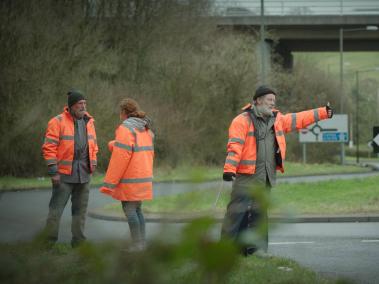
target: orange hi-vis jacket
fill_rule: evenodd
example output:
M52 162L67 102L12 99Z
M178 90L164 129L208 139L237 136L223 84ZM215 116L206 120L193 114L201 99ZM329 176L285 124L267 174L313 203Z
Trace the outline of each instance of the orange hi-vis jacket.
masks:
M72 164L74 157L74 120L67 107L65 107L64 112L56 116L49 121L45 135L45 139L42 148L43 156L48 166L58 165L58 173L62 174L71 175L72 169ZM97 156L98 148L94 123L94 119L87 112L83 118L86 122L88 150L89 148L90 169L92 173L93 167L97 165Z
M243 108L244 112L239 115L233 120L229 129L229 138L227 146L227 155L224 167L224 172L228 172L242 174L254 174L256 169L257 151L257 144L254 130L254 126L249 111L252 105L249 105ZM279 163L277 161L276 169L284 173L283 161L285 160L286 148L286 143L284 134L292 131L302 129L315 122L328 118L327 114L326 107L325 107L304 111L296 113L283 114L276 110L274 110L274 114L276 117L274 125L275 136L278 147Z
M125 201L133 201L150 200L153 196L152 186L154 149L153 144L153 132L144 126L142 127L137 127L133 124L133 120L141 123L142 119L132 117L127 119L117 128L115 140L111 141L108 146L112 153L104 181L104 185L100 188L100 192L107 194L118 200Z

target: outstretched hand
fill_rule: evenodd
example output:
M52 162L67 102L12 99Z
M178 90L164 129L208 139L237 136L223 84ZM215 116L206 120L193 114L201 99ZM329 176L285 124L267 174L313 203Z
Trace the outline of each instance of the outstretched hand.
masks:
M327 114L328 118L332 118L334 113L333 108L331 108L330 103L331 102L327 102L326 107Z

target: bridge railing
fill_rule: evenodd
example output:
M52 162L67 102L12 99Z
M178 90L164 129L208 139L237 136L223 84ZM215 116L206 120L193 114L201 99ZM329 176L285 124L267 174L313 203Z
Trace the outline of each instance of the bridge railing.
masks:
M268 16L283 16L294 15L301 16L324 15L379 15L379 0L264 0L264 14ZM261 0L213 0L213 14L221 16L259 16L261 12Z

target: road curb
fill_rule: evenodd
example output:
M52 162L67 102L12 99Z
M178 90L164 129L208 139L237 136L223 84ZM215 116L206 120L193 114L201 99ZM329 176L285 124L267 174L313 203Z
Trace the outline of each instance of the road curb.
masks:
M372 215L343 215L321 216L300 215L291 217L289 216L269 216L269 222L274 223L344 223L367 222L379 222L379 215L374 214ZM144 212L145 222L152 223L187 223L192 221L195 219L203 217L208 217L213 218L217 223L222 222L224 215L223 213L216 213L208 212L192 214L190 213L178 213L180 212L158 214L154 213ZM88 210L88 216L97 219L111 221L125 222L128 219L123 215L106 212L100 209Z

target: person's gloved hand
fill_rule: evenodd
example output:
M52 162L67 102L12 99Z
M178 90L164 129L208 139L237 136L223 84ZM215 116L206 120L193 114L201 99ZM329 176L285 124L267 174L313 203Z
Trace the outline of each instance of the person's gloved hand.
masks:
M236 173L228 172L224 172L223 175L223 180L226 181L234 181L236 175L234 174Z
M329 101L326 105L326 109L328 117L328 118L332 118L334 113L333 108L331 108Z

